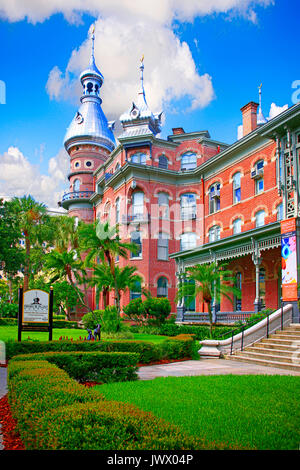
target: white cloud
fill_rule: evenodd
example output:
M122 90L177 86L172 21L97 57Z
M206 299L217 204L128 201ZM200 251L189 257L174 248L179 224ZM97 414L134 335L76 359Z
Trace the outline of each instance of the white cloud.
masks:
M48 174L42 174L39 169L38 165L31 164L27 157L16 147L9 147L7 151L0 155L0 176L1 192L0 196L11 197L15 196L19 197L30 194L37 200L44 203L50 208L58 209L57 203L61 198L66 181L66 178L69 167L69 158L67 152L62 148L57 155L49 160L48 170Z
M287 104L283 106L278 106L274 103L272 103L270 109L268 120L272 119L287 109L288 109L288 104Z

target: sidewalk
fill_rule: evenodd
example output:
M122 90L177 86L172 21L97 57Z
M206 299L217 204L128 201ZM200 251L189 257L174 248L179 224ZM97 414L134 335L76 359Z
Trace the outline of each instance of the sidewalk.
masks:
M0 398L2 398L7 392L7 368L1 367L0 368ZM0 425L0 450L3 450L2 436L1 429L1 423Z

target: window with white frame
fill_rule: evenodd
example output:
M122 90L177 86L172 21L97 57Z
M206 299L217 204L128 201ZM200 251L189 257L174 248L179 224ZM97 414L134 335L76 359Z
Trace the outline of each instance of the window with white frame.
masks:
M142 287L140 282L138 281L136 281L135 284L130 291L130 300L132 300L136 298L140 298L142 294Z
M158 195L158 203L159 217L163 219L167 219L169 216L169 196L168 194L163 192L159 192Z
M183 233L180 237L180 250L183 251L195 248L197 244L197 237L195 233L191 232L185 232L187 233Z
M183 220L196 218L196 194L192 193L186 193L182 195L181 195L180 199L181 215L181 219L184 219Z
M169 252L168 246L169 242L169 238L168 235L162 232L159 233L158 242L158 249L157 256L158 260L168 260Z
M181 170L191 170L196 168L197 164L197 157L196 153L192 152L185 152L181 157Z
M167 278L162 276L162 277L159 278L157 282L157 297L162 297L167 298L168 296L168 282Z
M210 243L216 241L220 239L220 232L221 230L219 225L215 225L209 229L209 241Z
M143 219L144 211L144 193L140 191L139 191L132 193L132 216L133 220L139 220Z
M255 193L258 194L262 193L264 190L264 160L260 160L255 164L254 169L256 171L255 188Z
M233 175L233 202L234 204L240 202L241 200L241 174L242 173L238 172Z
M209 213L211 214L217 212L219 209L220 211L220 183L216 183L212 185L211 185L209 189Z
M276 208L277 217L277 221L279 221L283 220L283 205L281 202Z
M131 162L137 164L146 164L146 157L147 157L145 153L140 152L133 154L131 157Z
M75 179L73 185L73 191L76 192L80 191L80 181L79 179Z
M241 218L238 218L233 221L233 234L237 234L241 233L242 229L242 222Z
M263 210L259 210L255 215L256 227L260 227L264 226L265 222L265 211Z
M115 215L116 223L117 225L120 221L120 200L119 196L116 200L115 205Z

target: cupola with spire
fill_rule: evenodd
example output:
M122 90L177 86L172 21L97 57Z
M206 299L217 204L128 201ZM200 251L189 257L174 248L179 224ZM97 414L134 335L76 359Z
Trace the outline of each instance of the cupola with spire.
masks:
M75 115L66 133L64 140L64 144L67 152L74 146L78 146L78 144L92 144L104 148L110 152L114 149L116 144L113 132L114 122L108 122L101 107L100 89L104 81L104 77L96 66L94 54L94 43L95 37L93 24L91 32L91 38L92 44L90 60L87 68L80 74L80 79L83 89L83 93L80 99L81 105Z
M144 87L144 55L141 59L140 72L140 87L136 101L133 101L131 107L124 113L120 117L120 121L123 127L123 132L118 138L120 139L128 137L132 137L142 135L155 135L161 132L161 120L162 112L158 113L152 113L147 103Z
M262 83L259 87L259 105L257 117L257 125L259 126L264 124L267 123L267 119L264 116L262 110L262 96L261 98L262 91L261 93Z

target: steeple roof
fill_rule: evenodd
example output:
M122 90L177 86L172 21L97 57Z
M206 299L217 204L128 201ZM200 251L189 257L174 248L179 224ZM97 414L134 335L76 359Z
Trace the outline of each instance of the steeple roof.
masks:
M81 105L75 115L66 133L64 140L64 144L67 151L71 147L83 143L89 143L98 145L103 147L110 151L114 150L116 143L112 130L115 123L109 123L101 107L102 100L99 95L100 89L104 80L103 76L96 65L94 55L94 28L91 35L92 44L91 55L88 67L80 74L80 80L83 87L83 94L80 99Z

